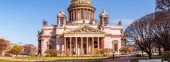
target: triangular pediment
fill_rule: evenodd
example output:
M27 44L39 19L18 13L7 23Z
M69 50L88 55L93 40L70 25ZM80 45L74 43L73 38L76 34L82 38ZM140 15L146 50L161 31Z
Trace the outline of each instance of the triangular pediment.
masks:
M104 35L104 32L97 29L93 28L90 27L85 25L86 26L81 27L77 29L73 29L72 31L65 32L68 33L101 33L102 34L103 33Z

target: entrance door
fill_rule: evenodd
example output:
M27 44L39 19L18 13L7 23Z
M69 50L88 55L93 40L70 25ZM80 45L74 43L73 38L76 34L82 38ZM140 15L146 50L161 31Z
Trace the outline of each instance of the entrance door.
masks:
M86 44L83 44L83 54L87 54L87 51Z

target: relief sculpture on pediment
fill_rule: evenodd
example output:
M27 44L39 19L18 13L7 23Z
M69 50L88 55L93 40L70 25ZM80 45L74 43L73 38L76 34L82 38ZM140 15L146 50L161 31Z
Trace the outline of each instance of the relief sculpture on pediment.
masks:
M96 29L91 28L86 26L85 26L81 28L76 30L71 31L70 33L100 33L102 32Z

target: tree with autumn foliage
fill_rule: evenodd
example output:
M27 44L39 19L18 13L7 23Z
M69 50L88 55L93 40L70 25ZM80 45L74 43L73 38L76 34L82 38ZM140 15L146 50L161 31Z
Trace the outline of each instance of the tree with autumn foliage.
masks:
M32 44L26 44L22 46L23 50L23 54L28 55L32 54L30 55L36 55L37 50L35 46Z
M9 45L9 41L8 41L4 39L0 39L0 56L2 56L5 50L7 50Z
M18 55L22 53L22 51L23 51L21 46L17 45L15 45L15 47L14 45L10 51L10 53L11 53L17 56Z
M120 52L126 54L128 53L129 49L127 47L123 47L119 49Z

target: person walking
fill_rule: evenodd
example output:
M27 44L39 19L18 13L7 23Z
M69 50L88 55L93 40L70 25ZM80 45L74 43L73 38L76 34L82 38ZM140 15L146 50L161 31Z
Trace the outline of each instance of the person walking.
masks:
M115 56L113 52L112 59L115 59Z

